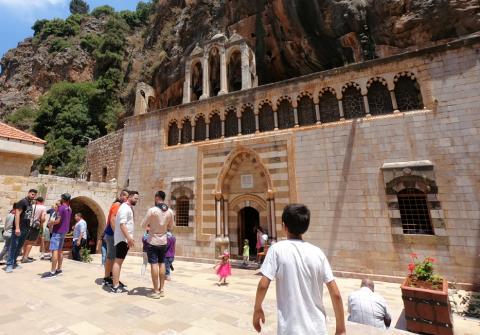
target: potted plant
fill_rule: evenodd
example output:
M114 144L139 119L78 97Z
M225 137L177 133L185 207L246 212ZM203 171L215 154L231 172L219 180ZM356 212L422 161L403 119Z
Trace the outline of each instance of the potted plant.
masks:
M402 294L402 298L404 303L406 324L409 331L420 333L440 335L453 335L452 315L448 295L448 281L434 273L434 267L435 259L430 257L425 257L422 262L414 252L411 256L412 262L408 265L410 273L401 286Z

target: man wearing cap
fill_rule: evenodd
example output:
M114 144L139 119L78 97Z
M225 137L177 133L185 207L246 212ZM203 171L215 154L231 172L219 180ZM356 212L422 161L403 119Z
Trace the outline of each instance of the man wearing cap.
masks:
M153 292L150 297L154 299L158 299L164 296L165 268L165 256L167 248L167 231L173 229L174 217L173 212L165 203L166 194L162 191L158 191L155 195L155 206L149 209L142 223L142 227L144 230L149 227L148 247L147 251L148 261L151 266L151 274L153 285Z
M41 277L45 278L53 277L62 273L61 269L63 260L63 253L62 253L65 236L70 230L70 225L72 210L70 207L70 201L71 197L69 193L65 193L61 195L61 205L58 210L58 214L56 220L48 224L52 227L52 233L50 241L50 249L52 253L51 266L51 271L46 273Z

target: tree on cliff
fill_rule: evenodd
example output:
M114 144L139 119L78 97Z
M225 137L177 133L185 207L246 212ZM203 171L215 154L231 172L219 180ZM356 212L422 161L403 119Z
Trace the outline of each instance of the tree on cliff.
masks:
M71 0L70 3L70 10L71 14L88 14L89 10L89 5L85 2L87 1L79 0Z

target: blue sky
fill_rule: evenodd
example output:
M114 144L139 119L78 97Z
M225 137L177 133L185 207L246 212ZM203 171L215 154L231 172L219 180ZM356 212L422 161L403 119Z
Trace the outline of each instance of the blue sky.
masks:
M69 6L70 0L0 0L0 58L10 49L16 47L19 42L33 34L31 27L37 19L65 18L69 16ZM138 0L87 0L91 9L99 6L108 4L118 10L128 9L132 10L136 8Z

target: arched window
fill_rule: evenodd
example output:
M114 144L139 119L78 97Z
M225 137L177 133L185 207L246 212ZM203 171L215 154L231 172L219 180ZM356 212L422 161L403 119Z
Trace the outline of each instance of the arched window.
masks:
M182 196L176 199L176 211L175 215L176 219L176 226L187 226L188 228L189 220L189 213L190 203L189 198L185 196Z
M179 137L178 125L176 121L175 121L170 124L168 132L168 145L171 146L176 145L180 142L179 141L178 135Z
M275 129L275 125L273 111L271 105L267 104L263 104L260 109L259 112L259 131L262 132L267 131L271 131Z
M393 107L391 99L390 93L385 85L379 81L375 81L369 86L367 94L370 112L371 115L377 115L388 114L393 112Z
M239 91L242 87L242 79L241 60L241 56L240 51L234 51L231 55L229 59L228 68L228 86L229 92Z
M315 105L312 98L308 96L302 96L298 102L298 106L297 110L298 114L298 121L300 126L302 126L311 125L316 123L315 106Z
M291 104L288 100L282 100L278 106L277 112L278 124L279 129L286 129L294 127L295 123L293 108Z
M397 101L398 109L401 111L406 111L422 109L423 105L421 94L419 86L416 80L406 76L402 76L396 80L394 92Z
M397 194L400 213L401 216L402 226L404 234L426 234L433 235L433 231L427 201L427 195L423 192L415 188L406 188Z
M209 126L209 139L216 139L221 138L222 135L221 130L221 119L219 114L217 113L216 113L211 116Z
M340 117L338 101L334 93L330 91L325 91L321 96L319 101L320 119L321 122L324 123L339 121Z
M185 119L183 123L182 129L181 132L181 143L183 144L190 143L192 140L192 127L191 123L189 119Z
M192 92L191 101L195 101L198 100L203 93L203 72L202 67L200 61L199 61L192 66L191 83L191 88Z
M205 117L202 115L201 115L197 117L195 124L195 134L194 140L197 141L204 141L206 138L206 124Z
M225 121L225 137L230 137L239 135L238 134L238 119L236 113L236 111L231 109L226 112Z
M242 130L242 134L254 134L256 130L256 126L255 115L253 109L253 108L248 106L244 108L241 119Z
M348 86L343 93L343 103L344 115L345 119L359 118L365 116L365 112L363 96L362 96L360 91L357 87L353 86Z

